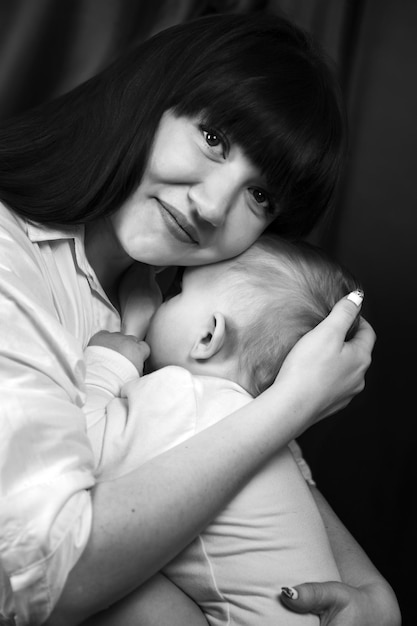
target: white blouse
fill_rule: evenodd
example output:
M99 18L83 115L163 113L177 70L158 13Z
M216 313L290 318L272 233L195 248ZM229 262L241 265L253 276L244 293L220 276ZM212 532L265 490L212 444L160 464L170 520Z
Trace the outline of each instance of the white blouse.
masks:
M17 616L16 624L35 626L45 621L58 600L69 572L80 556L88 540L92 518L92 508L89 490L95 483L93 451L86 433L86 421L82 408L86 399L86 372L84 351L92 335L101 330L120 331L120 316L108 299L85 255L83 226L55 228L32 224L18 217L0 202L0 527L0 616ZM310 472L294 442L291 447L307 481L313 483ZM131 373L131 364L125 360L125 366Z
M82 409L85 399L85 368L83 351L92 335L99 330L120 331L120 317L104 293L86 257L84 247L84 230L83 226L54 228L31 224L20 218L0 203L0 547L0 573L10 579L14 599L6 598L7 583L0 594L0 614L4 614L12 601L18 624L36 625L44 621L56 603L69 572L81 554L88 540L91 525L92 509L89 490L94 483L94 463Z

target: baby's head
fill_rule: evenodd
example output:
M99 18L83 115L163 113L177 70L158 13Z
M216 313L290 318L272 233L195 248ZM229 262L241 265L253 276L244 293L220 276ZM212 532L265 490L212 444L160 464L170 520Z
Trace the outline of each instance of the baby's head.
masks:
M195 374L221 376L239 383L253 395L257 395L272 384L287 354L300 337L313 328L327 316L333 306L340 298L359 287L350 273L325 255L323 251L306 243L295 244L272 235L263 235L251 248L236 258L211 265L187 268L183 275L181 292L165 301L153 316L146 340L152 349L149 364L151 371L167 365L183 366Z

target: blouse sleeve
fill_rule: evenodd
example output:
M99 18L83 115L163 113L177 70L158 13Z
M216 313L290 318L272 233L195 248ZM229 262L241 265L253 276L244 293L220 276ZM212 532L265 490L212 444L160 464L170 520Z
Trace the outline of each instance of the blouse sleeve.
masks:
M85 368L81 346L61 325L54 304L53 292L46 281L26 235L16 221L0 221L0 430L0 561L13 589L13 601L19 624L37 625L45 621L59 597L69 572L78 559L88 540L91 526L92 510L89 490L94 484L92 451L85 431L85 420L82 409L85 398L84 387Z

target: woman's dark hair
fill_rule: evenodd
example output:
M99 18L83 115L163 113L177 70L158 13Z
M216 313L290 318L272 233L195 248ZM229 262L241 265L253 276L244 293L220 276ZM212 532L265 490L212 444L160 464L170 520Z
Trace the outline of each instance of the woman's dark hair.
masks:
M339 91L332 72L307 35L284 19L264 14L210 16L175 26L157 34L114 62L108 69L61 97L0 125L0 198L20 215L44 223L84 223L115 211L139 185L158 124L164 111L172 109L179 114L191 115L203 114L207 122L228 134L263 172L277 199L278 215L273 226L281 235L300 236L306 235L331 204L343 162L345 139L345 119Z

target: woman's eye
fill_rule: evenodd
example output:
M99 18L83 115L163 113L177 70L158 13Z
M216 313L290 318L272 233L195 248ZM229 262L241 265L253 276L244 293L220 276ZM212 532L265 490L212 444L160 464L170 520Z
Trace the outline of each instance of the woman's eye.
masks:
M228 150L228 144L226 139L224 135L220 132L215 129L202 126L200 127L207 145L213 150L224 158L226 158Z
M250 188L249 190L256 203L259 205L269 213L273 213L275 211L275 207L274 203L268 194L263 190L259 188Z

